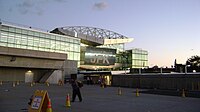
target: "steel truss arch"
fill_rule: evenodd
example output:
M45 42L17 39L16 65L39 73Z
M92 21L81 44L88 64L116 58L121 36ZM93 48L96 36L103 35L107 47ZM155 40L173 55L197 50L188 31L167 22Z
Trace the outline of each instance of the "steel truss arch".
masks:
M78 33L79 34L84 34L88 36L94 37L102 39L127 39L129 38L125 36L115 32L109 30L98 28L93 27L79 26L69 26L65 27L60 27L64 30L66 30Z

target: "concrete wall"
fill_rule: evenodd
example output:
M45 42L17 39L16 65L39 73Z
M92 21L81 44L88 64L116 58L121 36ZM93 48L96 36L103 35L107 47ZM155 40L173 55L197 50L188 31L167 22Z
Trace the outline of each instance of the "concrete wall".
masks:
M31 69L25 68L15 68L9 67L11 68L0 67L0 81L25 81L25 75L27 71L28 73L29 69L34 75L33 77L33 81L37 81L36 82L49 70L45 69L33 69L29 68Z
M16 56L12 57L14 56L3 55L0 55L0 67L15 67L20 68L18 67L27 68L36 68L51 69L61 69L63 67L64 61L60 60L45 59L39 58L24 57Z
M18 56L28 57L41 58L55 59L60 60L65 60L67 58L67 54L58 53L48 52L39 51L33 50L29 50L16 48L4 47L0 46L0 54L3 55Z
M55 70L47 80L47 82L51 83L52 84L58 84L58 81L63 79L62 78L62 76L63 78L62 73L63 75L62 70Z
M66 59L67 61L67 54L56 53L46 52L37 51L21 49L4 47L0 47L0 81L25 81L25 73L26 75L27 71L31 71L33 74L33 81L39 81L44 75L50 71L58 70L62 71L64 67L64 63ZM62 72L61 73L57 73L55 74L63 75ZM28 78L27 81L30 81Z
M113 75L112 78L112 86L118 86L125 87L138 88L155 89L168 89L175 90L179 89L194 90L200 90L200 73L195 73L197 74L174 74L156 75Z
M78 65L77 61L70 60L66 60L64 64L64 77L71 77L71 74L77 74L77 69L78 71L77 67L77 63Z

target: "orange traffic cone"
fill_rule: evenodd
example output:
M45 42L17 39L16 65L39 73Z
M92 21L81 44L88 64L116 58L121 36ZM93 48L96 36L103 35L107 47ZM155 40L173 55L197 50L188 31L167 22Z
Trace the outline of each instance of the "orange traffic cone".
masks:
M52 112L51 100L49 99L47 108L46 112Z
M70 107L71 106L70 103L70 98L69 94L67 94L66 101L66 107Z
M139 91L137 87L136 91L136 95L138 98L139 94Z

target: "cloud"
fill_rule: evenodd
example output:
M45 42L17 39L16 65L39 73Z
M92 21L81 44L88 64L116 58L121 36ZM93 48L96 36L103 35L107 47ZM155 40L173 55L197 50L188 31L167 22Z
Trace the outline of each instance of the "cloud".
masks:
M11 7L7 10L10 12L14 11L13 10Z
M67 0L22 0L22 2L18 4L17 5L17 6L19 13L24 15L29 14L35 14L39 16L43 15L45 12L44 6L45 6L52 2L61 3L65 2Z
M66 0L53 0L56 2L66 2Z
M109 5L105 2L98 2L100 3L95 3L93 7L95 9L99 10L103 10L107 8L108 6Z
M31 14L35 12L37 12L34 14L41 13L39 12L41 11L36 8L37 7L35 3L35 2L32 1L34 0L27 0L23 1L21 3L17 4L17 6L19 13L24 15L28 14L32 13Z

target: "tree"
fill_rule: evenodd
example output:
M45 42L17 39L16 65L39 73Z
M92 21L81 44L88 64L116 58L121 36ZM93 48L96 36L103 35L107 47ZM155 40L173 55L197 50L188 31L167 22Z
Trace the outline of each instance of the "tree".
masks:
M200 56L194 55L196 56L193 56L186 61L186 65L190 65L190 67L192 70L196 70L198 73L200 70Z
M196 56L193 56L186 61L186 64L194 67L200 67L200 56L194 55Z

